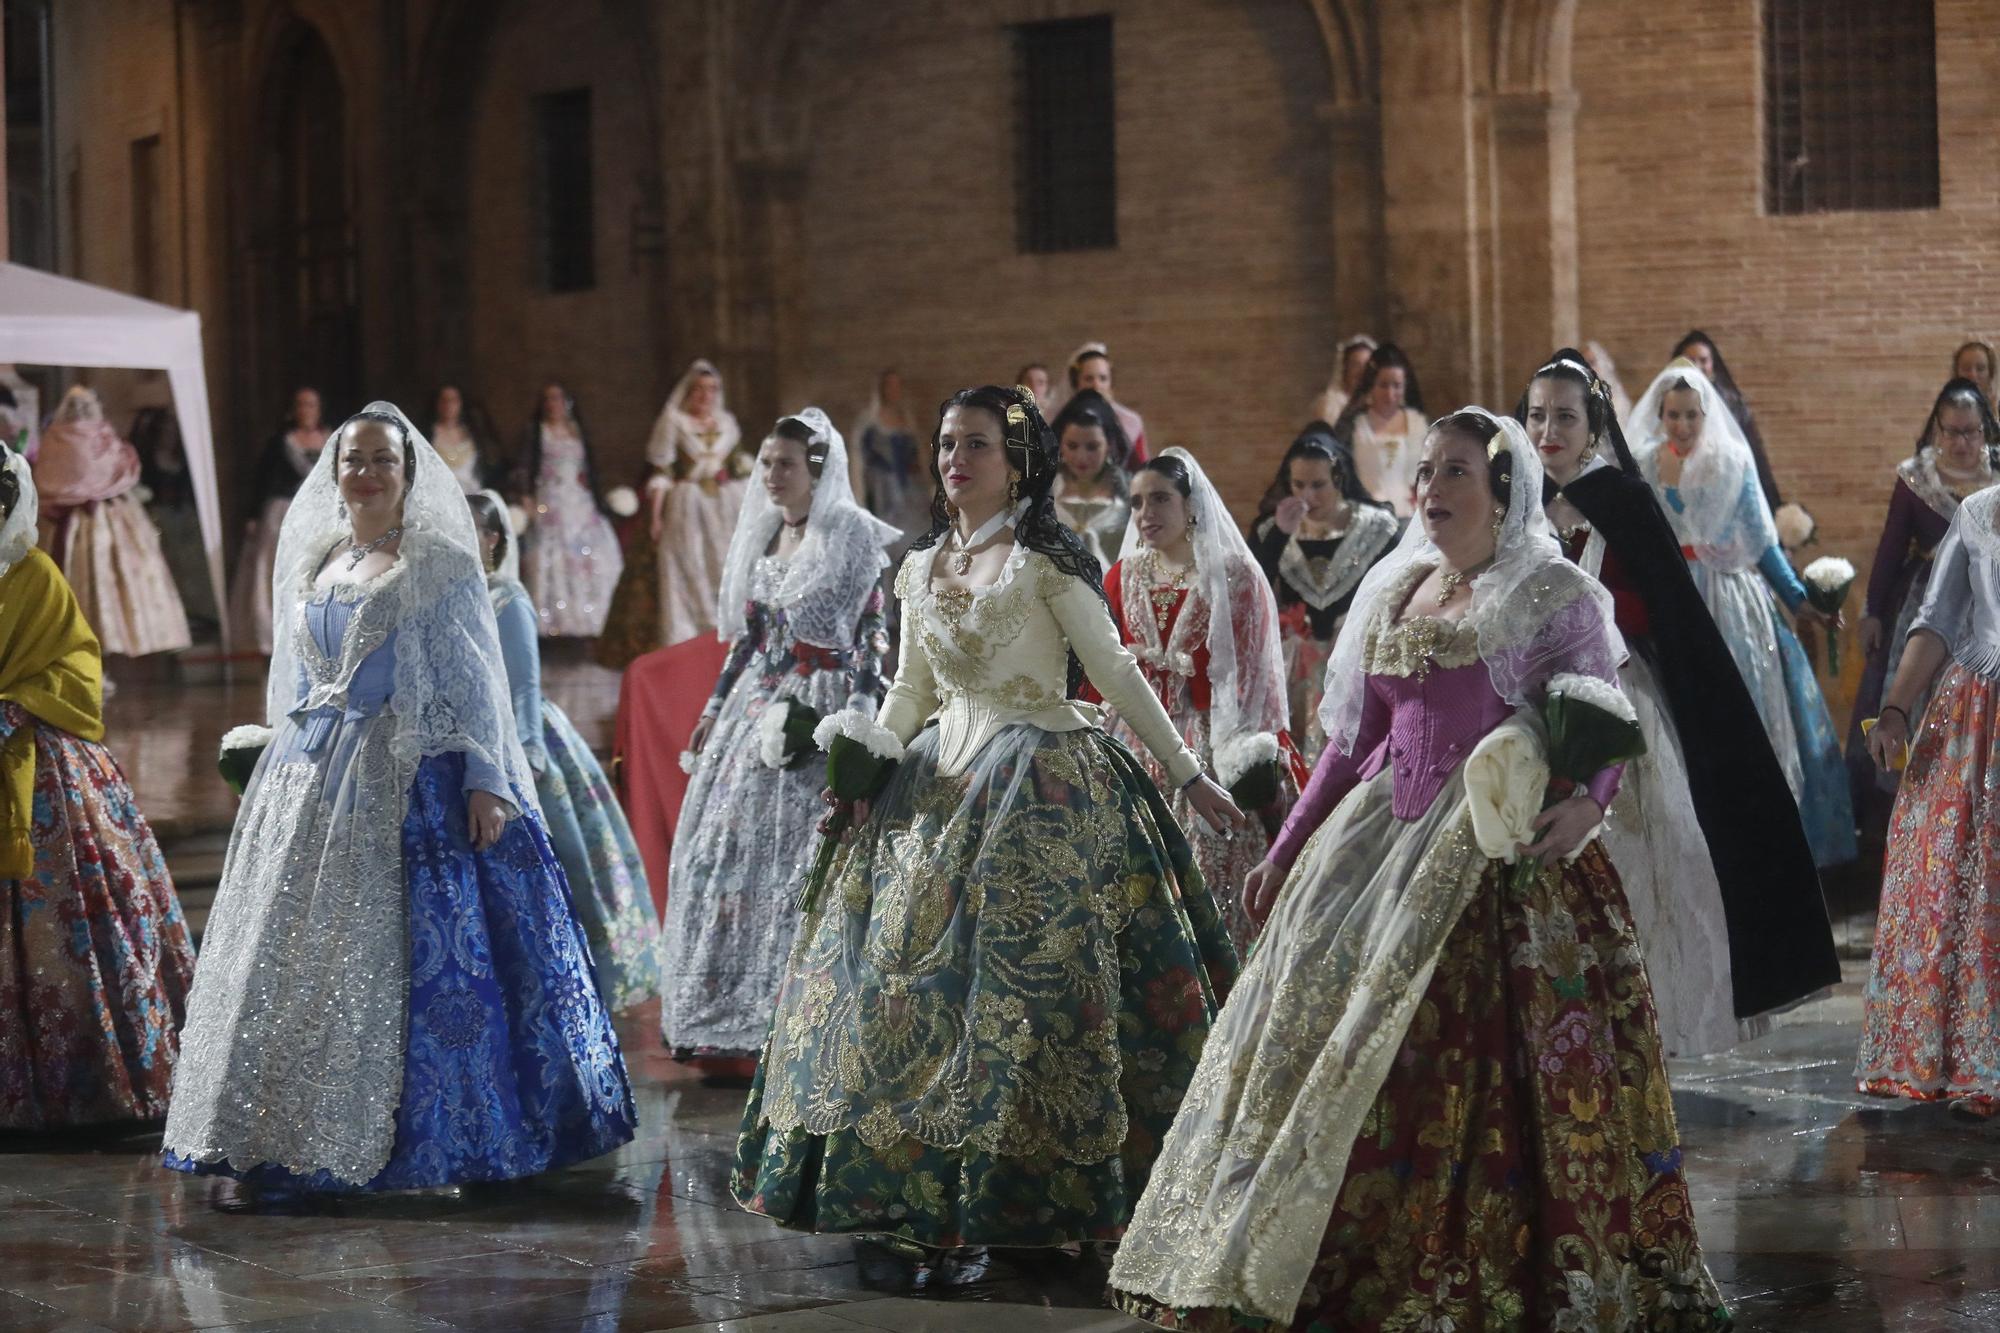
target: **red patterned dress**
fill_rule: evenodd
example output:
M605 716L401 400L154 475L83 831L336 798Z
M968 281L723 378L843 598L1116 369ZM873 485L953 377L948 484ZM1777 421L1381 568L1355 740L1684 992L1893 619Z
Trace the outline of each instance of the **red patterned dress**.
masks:
M1924 711L1895 800L1889 827L1881 902L1856 1075L1862 1092L1923 1100L1962 1099L1988 1112L2000 1104L2000 1022L1993 999L2000 976L2000 666L2000 490L1986 490L1965 501L1939 547L1925 599L1910 632L1937 635L1952 654Z
M30 552L0 576L0 769L27 779L26 800L9 784L0 808L0 1050L0 1129L30 1129L164 1117L195 958L163 857L116 761L101 743L99 650L61 573L41 552Z

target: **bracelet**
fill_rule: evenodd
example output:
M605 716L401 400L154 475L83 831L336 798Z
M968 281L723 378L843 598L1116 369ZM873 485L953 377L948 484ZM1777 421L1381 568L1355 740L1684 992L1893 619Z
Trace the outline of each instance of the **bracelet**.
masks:
M1891 704L1884 704L1879 711L1878 717L1892 711L1902 716L1907 731L1911 725L1911 719L1906 710L1899 706Z
M1205 776L1205 772L1198 770L1192 777L1181 784L1177 790L1183 792L1189 790Z

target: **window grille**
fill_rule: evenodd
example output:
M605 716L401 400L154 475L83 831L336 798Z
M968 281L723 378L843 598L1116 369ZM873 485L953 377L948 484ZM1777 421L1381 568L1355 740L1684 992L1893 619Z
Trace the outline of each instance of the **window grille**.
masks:
M1114 89L1111 17L1098 16L1020 25L1015 28L1017 155L1016 184L1018 250L1026 253L1044 253L1116 247L1117 242Z

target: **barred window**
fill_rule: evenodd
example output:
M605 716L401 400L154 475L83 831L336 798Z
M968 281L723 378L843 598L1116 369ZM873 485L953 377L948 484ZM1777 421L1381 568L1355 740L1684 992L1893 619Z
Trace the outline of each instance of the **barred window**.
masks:
M553 293L587 290L595 286L591 90L584 88L537 95L533 101L534 204L537 274L541 286Z
M1112 21L1109 15L1020 25L1014 28L1017 102L1017 247L1026 254L1116 247L1117 241Z
M1771 215L1838 211L1928 209L1940 205L1934 0L1764 0L1765 208Z

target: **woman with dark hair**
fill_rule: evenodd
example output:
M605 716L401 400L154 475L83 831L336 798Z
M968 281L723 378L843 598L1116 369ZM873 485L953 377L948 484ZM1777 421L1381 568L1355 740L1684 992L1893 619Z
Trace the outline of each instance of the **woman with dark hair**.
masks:
M1745 1030L1738 1025L1839 981L1839 970L1811 847L1752 700L1693 580L1680 545L1629 451L1618 423L1610 387L1575 349L1563 348L1533 376L1516 412L1549 477L1547 513L1567 556L1606 585L1630 656L1618 674L1647 741L1647 752L1628 766L1603 839L1626 891L1653 987L1661 1036L1669 1056L1692 1056L1731 1046Z
M322 399L317 389L303 385L294 391L284 421L264 445L254 472L251 501L253 507L245 525L245 539L237 572L229 591L232 637L239 650L254 650L268 657L273 650L272 579L278 535L291 500L316 462L328 436L322 417Z
M432 439L434 447L468 495L501 484L505 469L483 413L472 404L457 384L447 383L439 388L434 400Z
M1097 560L1101 569L1107 569L1117 561L1130 516L1127 459L1131 448L1114 405L1095 390L1086 389L1072 396L1051 424L1059 448L1059 469L1051 493L1056 515Z
M1367 578L1336 646L1325 707L1329 750L1245 893L1266 930L1216 1024L1109 1277L1119 1307L1170 1328L1200 1330L1711 1330L1727 1326L1718 1292L1702 1261L1648 982L1617 873L1596 833L1620 782L1613 764L1543 810L1548 774L1531 712L1556 693L1619 711L1616 667L1624 655L1606 591L1562 556L1543 509L1543 471L1518 424L1469 407L1431 427L1417 467L1419 519Z
M1420 389L1413 366L1397 344L1385 341L1374 349L1351 397L1333 423L1333 434L1348 448L1354 460L1358 481L1369 496L1389 505L1399 519L1410 517L1417 457L1427 426Z
M1131 477L1132 515L1120 558L1105 575L1105 595L1124 642L1182 738L1218 781L1240 797L1252 791L1266 825L1216 833L1199 820L1178 791L1169 802L1193 842L1197 863L1220 906L1239 955L1246 955L1257 933L1241 901L1241 884L1265 853L1277 823L1306 781L1307 771L1291 739L1288 692L1275 597L1216 490L1192 455L1176 446L1149 460ZM1139 754L1148 774L1165 791L1172 783L1164 765L1120 717L1111 734Z
M1895 790L1897 772L1878 768L1869 754L1860 727L1862 719L1875 716L1887 682L1894 679L1913 624L1924 603L1936 550L1964 498L1995 483L2000 456L2000 425L1978 382L1968 378L1954 378L1939 392L1912 454L1898 463L1884 527L1869 574L1864 613L1857 637L1866 662L1853 706L1846 751L1856 811L1866 827L1888 815L1886 796ZM1921 718L1929 695L1926 687L1915 696L1911 718Z
M59 569L36 545L38 501L28 462L8 444L0 441L0 1015L0 1130L16 1131L159 1118L166 1113L195 958L167 865L118 763L102 743L101 658L96 639Z
M270 736L245 787L202 947L163 1141L169 1170L231 1175L273 1193L379 1191L518 1178L605 1153L632 1138L635 1113L622 1057L519 736L478 533L461 487L412 422L392 404L377 401L346 422L330 441L287 513L277 555L277 637L265 693Z
M624 565L578 404L562 384L552 381L543 386L525 441L524 455L532 521L523 539L523 579L538 612L542 637L595 637L603 628Z
M916 534L927 525L929 509L928 476L920 458L916 422L906 401L902 376L892 368L879 373L867 407L848 435L855 442L848 461L851 494L862 507L900 533Z
M1394 544L1400 527L1389 507L1376 503L1361 486L1351 454L1325 422L1315 421L1291 444L1263 501L1249 544L1276 597L1290 706L1291 732L1310 765L1325 745L1318 718L1327 660L1361 579Z
M1046 416L1054 412L1054 390L1048 366L1039 362L1030 362L1017 371L1011 382L1029 388L1036 398L1037 404Z
M492 491L479 491L468 496L481 543L518 734L534 780L548 836L564 869L577 917L590 943L599 994L607 1008L617 1011L657 996L659 927L639 850L615 792L597 759L565 712L543 693L537 614L519 575L519 545L504 499Z
M799 919L793 902L810 866L824 767L791 757L781 729L795 708L820 716L851 708L873 714L883 694L882 663L887 652L880 579L898 530L860 508L851 492L845 442L818 407L779 420L758 448L757 480L747 493L724 565L718 633L731 646L689 745L693 768L674 834L661 961L663 1038L673 1058L744 1077L764 1041Z
M1715 386L1689 360L1677 360L1660 372L1635 406L1630 423L1634 459L1683 551L1691 574L1751 696L1772 749L1782 767L1820 868L1854 861L1857 852L1851 800L1839 745L1819 682L1785 613L1803 625L1839 627L1808 601L1805 587L1780 548L1772 514L1761 493L1749 447Z
M2000 362L1991 343L1971 339L1955 350L1953 357L1953 376L1970 380L1976 384L1992 409L2000 412Z
M1766 447L1751 409L1713 340L1700 329L1688 331L1674 348L1669 360L1685 358L1696 366L1712 384L1731 414L1747 444L1754 463L1757 482L1768 506L1774 513L1784 505L1769 461ZM1643 429L1628 423L1627 434L1642 435Z
M1054 439L1027 389L964 389L942 405L931 457L940 488L931 528L904 560L896 585L905 610L901 668L878 716L843 711L821 725L897 763L876 798L850 806L852 829L808 898L743 1124L731 1187L740 1204L797 1230L881 1233L921 1247L1052 1246L1119 1237L1235 965L1235 955L1189 846L1158 788L1075 697L1084 675L1152 749L1197 816L1222 829L1241 817L1181 738L1125 647L1105 605L1096 561L1055 517L1050 492L1058 468ZM940 1280L969 1271L954 1256Z

